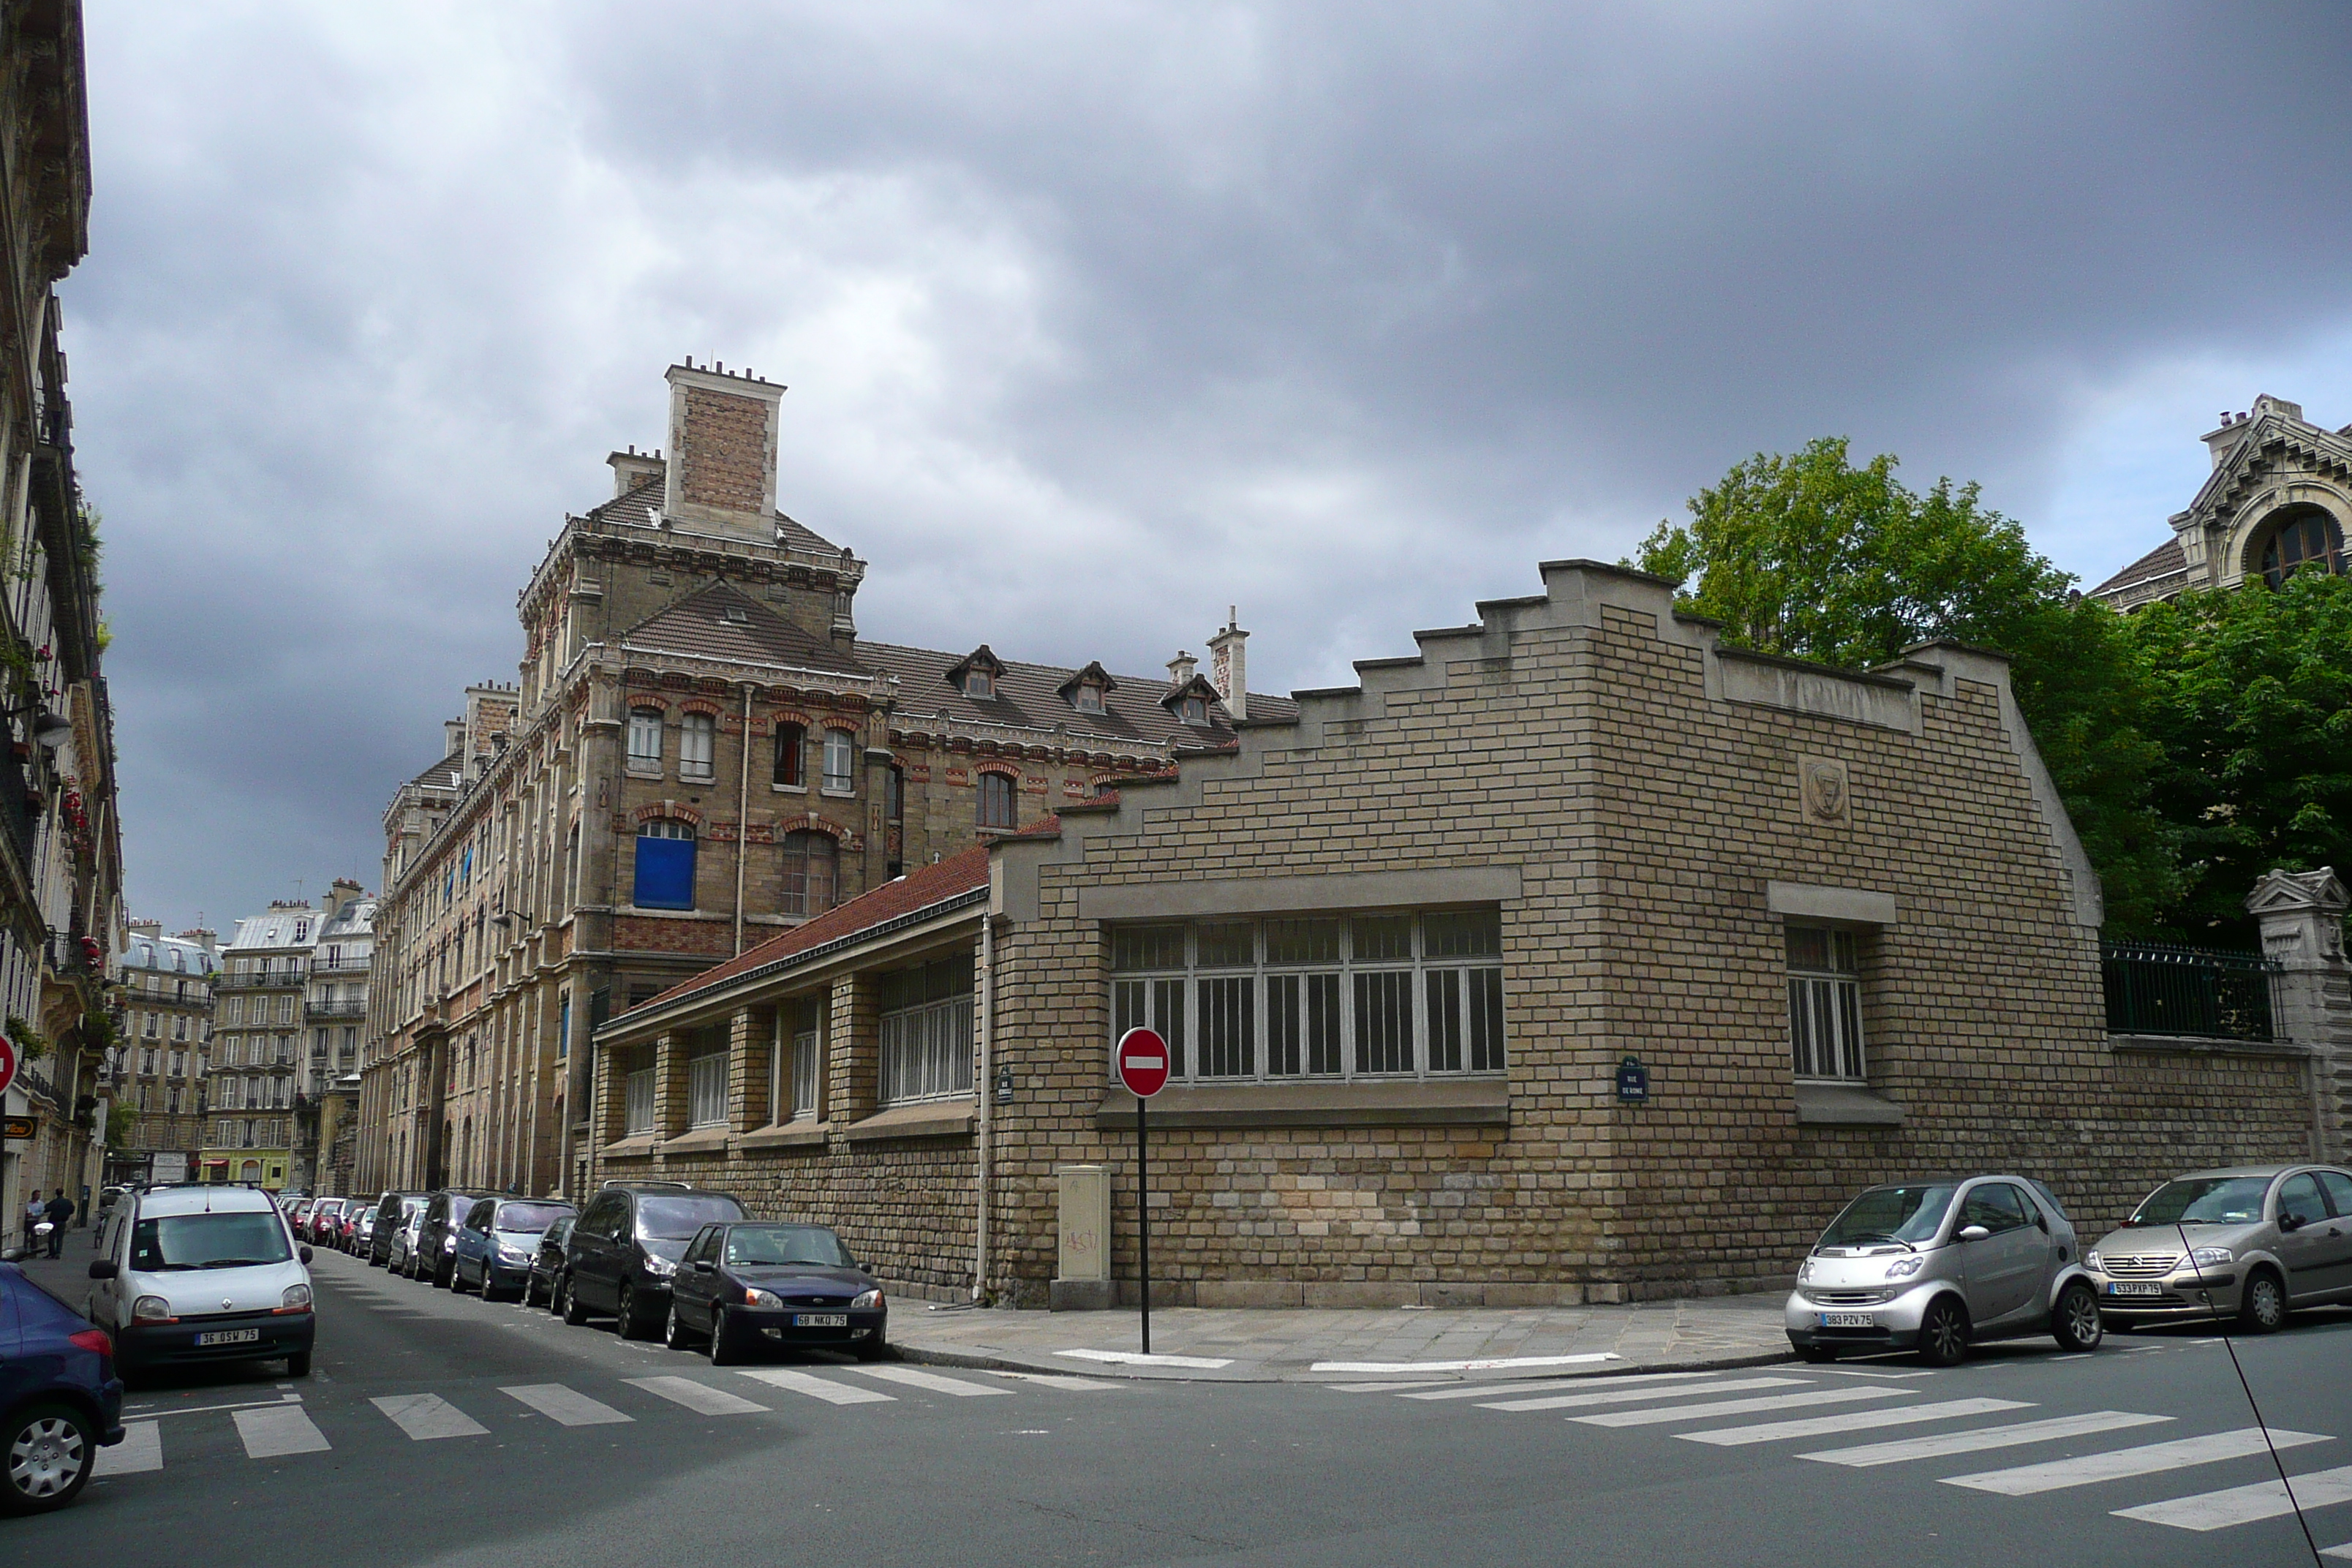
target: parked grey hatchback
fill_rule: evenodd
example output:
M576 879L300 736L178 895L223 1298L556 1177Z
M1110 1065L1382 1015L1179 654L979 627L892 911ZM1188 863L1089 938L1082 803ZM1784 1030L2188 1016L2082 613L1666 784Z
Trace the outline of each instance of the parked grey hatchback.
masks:
M2352 1173L2329 1165L2282 1164L2202 1171L2172 1179L2144 1199L2123 1226L2105 1238L2085 1257L2108 1323L2120 1331L2140 1322L2234 1316L2250 1332L2267 1333L2282 1327L2290 1309L2334 1301L2352 1301Z
M1963 1360L1971 1342L2048 1332L2066 1350L2091 1351L2103 1338L2099 1296L2080 1260L2074 1227L2050 1188L2028 1177L1990 1175L1885 1184L1862 1193L1828 1227L1801 1267L1785 1309L1784 1326L1791 1345L1808 1362L1829 1361L1844 1352L1867 1353L1916 1349L1931 1365L1948 1366Z

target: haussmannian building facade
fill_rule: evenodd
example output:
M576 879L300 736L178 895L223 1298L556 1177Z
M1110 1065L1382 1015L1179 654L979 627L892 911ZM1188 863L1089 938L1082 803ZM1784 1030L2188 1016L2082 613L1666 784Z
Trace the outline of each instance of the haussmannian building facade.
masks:
M1001 657L986 644L960 654L859 639L852 608L866 563L776 510L776 429L782 387L748 374L686 363L669 369L668 452L614 451L612 498L566 522L518 597L524 647L517 683L470 688L434 763L398 788L386 809L383 891L361 1073L357 1189L448 1184L527 1192L577 1191L589 1173L590 1041L604 1021L710 966L934 860L1032 826L1060 805L1092 799L1107 778L1163 771L1184 751L1225 746L1248 704L1242 630L1231 623L1212 640L1213 680L1181 654L1164 677L1114 676L1097 661L1049 667Z
M213 1011L213 983L217 966L215 932L195 929L167 938L157 921L131 921L120 966L122 1002L120 1042L112 1051L109 1086L111 1101L136 1113L127 1140L108 1151L105 1179L110 1183L166 1183L191 1179L199 1169Z

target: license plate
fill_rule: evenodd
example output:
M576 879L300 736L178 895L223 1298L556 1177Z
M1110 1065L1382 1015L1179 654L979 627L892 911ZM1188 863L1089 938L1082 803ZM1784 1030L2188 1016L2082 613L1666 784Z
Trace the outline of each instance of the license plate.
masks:
M257 1342L260 1336L257 1329L203 1332L196 1335L194 1342L196 1346L205 1347Z
M2107 1293L2114 1296L2146 1296L2152 1297L2161 1295L2163 1287L2158 1281L2109 1281L2107 1287Z
M1870 1328L1875 1326L1874 1319L1871 1314L1864 1312L1825 1312L1819 1315L1821 1328Z
M848 1324L848 1316L843 1313L800 1313L793 1316L793 1325L799 1328L846 1328Z

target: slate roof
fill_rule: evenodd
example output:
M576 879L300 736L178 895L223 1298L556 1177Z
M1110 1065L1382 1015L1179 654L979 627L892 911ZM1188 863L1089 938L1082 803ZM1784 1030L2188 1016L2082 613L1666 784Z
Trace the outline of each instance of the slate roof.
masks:
M661 504L665 491L664 481L656 478L592 509L587 515L650 527L660 526ZM773 514L785 543L795 549L837 555L842 547L820 536L784 513Z
M2145 581L2178 574L2186 571L2185 555L2176 535L2089 591L2090 597L2101 597Z
M127 940L121 956L121 967L209 977L216 967L212 954L197 942L176 938L133 934Z
M1104 748L1160 749L1172 745L1217 746L1231 744L1235 739L1222 702L1212 706L1209 727L1186 725L1160 703L1171 689L1166 677L1115 676L1115 687L1105 693L1103 714L1077 710L1063 689L1074 687L1077 668L1000 659L992 699L974 700L949 679L949 672L964 665L968 656L860 639L856 647L859 658L899 679L893 723L913 728L924 717L1052 730L1061 726L1077 742ZM1290 699L1250 694L1251 721L1296 719L1297 706Z
M659 1005L724 984L738 976L987 886L990 877L988 847L976 846L875 889L657 994L641 1006Z
M741 663L763 663L862 676L872 672L828 638L820 638L782 616L766 605L722 581L688 595L629 628L620 639L625 647Z
M408 781L410 786L425 789L457 791L463 782L460 759L455 752L439 759Z

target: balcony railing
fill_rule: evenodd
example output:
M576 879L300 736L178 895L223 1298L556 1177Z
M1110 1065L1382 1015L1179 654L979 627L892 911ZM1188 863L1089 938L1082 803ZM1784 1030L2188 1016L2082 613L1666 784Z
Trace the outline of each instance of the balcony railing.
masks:
M303 983L307 973L306 966L297 965L290 967L278 967L259 972L239 973L221 973L215 977L215 984L217 988L237 989L293 986Z
M2278 965L2258 953L2119 942L2104 945L2103 963L2107 1026L2110 1033L2265 1042L2274 1039L2272 990Z
M368 1005L365 1000L337 999L331 1001L312 1001L306 1005L306 1013L311 1019L364 1017Z

